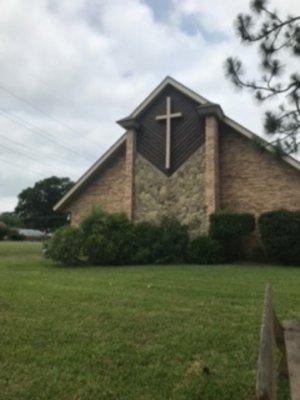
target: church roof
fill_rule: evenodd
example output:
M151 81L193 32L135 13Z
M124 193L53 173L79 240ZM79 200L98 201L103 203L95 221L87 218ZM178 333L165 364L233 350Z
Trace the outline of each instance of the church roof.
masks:
M217 110L217 117L221 118L225 124L231 127L245 137L252 140L256 140L265 145L266 149L271 152L274 152L274 147L260 136L252 132L232 119L223 114L223 112L220 106L208 100L169 76L168 76L138 105L129 116L116 122L126 129L137 126L136 119L169 84L179 91L197 102L204 108ZM64 204L70 200L81 188L87 180L91 178L121 146L125 144L126 140L126 132L82 175L70 190L54 207L55 211L60 210ZM290 165L299 170L300 170L300 162L294 158L288 155L282 157L282 159Z

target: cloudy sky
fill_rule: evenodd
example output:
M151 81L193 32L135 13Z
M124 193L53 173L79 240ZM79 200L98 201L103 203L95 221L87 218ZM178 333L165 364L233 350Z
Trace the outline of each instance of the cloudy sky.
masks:
M248 10L248 0L226 0L210 0L0 0L0 211L11 210L15 207L18 193L38 180L53 175L68 176L75 180L124 132L115 122L130 113L166 75L170 75L212 101L220 103L226 114L257 133L261 133L263 110L256 105L249 94L236 92L223 76L223 62L227 56L237 54L243 57L252 69L255 62L255 52L240 45L232 30L232 22L237 13ZM285 14L299 11L298 0L274 0L273 5L278 5Z

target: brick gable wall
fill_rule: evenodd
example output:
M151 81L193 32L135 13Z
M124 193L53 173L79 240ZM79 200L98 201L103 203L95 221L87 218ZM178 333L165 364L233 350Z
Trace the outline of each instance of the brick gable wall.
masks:
M112 157L108 164L102 169L96 173L92 180L85 185L76 196L70 202L66 207L66 211L71 212L71 224L76 225L96 206L97 206L108 212L128 212L127 180L127 172L125 166L126 155L124 149L122 151Z
M267 211L283 208L286 209L300 209L300 172L286 163L282 160L280 160L270 153L259 149L249 140L230 128L223 126L220 138L220 207L223 209L229 209L240 212L251 212L258 216L260 214Z

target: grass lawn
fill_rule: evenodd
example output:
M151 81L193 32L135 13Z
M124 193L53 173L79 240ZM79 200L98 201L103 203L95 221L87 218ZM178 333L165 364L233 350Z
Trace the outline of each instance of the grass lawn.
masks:
M277 310L280 318L300 319L300 268L245 265L209 266L170 266L61 268L41 258L41 245L30 243L8 243L0 242L0 400L19 399L25 400L46 399L81 400L86 399L151 400L254 399L255 372L264 287L266 282L273 282ZM202 373L205 366L211 370L209 374Z

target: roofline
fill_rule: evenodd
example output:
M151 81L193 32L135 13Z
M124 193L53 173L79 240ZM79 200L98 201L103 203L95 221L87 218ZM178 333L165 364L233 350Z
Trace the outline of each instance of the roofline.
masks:
M223 121L230 126L249 139L253 140L257 139L262 142L265 146L266 150L274 154L275 150L275 147L269 142L262 137L256 134L238 123L230 118L226 116L225 116ZM281 158L290 165L295 168L299 170L300 170L300 161L289 155L285 155L281 157Z
M208 100L195 92L174 79L173 77L167 76L149 95L145 98L143 102L138 105L129 116L130 118L134 118L138 116L154 99L159 93L161 91L169 84L170 84L183 93L198 102L202 104L205 103L210 103L209 100Z
M69 191L54 205L53 210L58 212L62 206L77 192L84 182L86 182L101 165L110 158L115 151L123 144L126 142L126 133L125 133L90 167L77 181Z
M214 104L207 99L190 89L173 78L169 76L167 76L146 98L140 105L136 107L132 113L126 119L132 119L138 116L154 99L159 93L162 90L169 84L173 86L183 93L190 97L201 104L206 103L210 104ZM274 146L260 136L251 131L225 115L223 121L246 137L250 139L258 139L265 144L267 151L274 153ZM296 159L290 155L286 155L281 157L283 160L295 168L300 170L300 162Z

